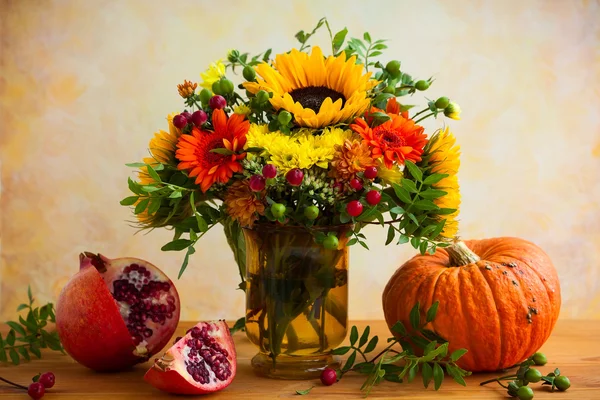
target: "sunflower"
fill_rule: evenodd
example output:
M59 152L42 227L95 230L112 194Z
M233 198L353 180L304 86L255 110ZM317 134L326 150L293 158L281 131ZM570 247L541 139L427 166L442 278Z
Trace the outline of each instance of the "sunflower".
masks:
M371 148L373 158L383 158L384 163L389 170L395 162L402 164L407 160L414 162L420 161L424 146L427 142L426 135L423 134L424 128L415 124L413 120L405 118L400 115L388 114L391 119L372 129L363 118L357 118L350 127L353 131L361 135Z
M431 173L437 173L449 175L432 186L436 189L445 191L447 194L434 200L434 203L441 208L456 209L452 214L439 216L447 220L441 235L447 238L454 238L458 230L458 223L456 219L459 213L461 199L457 175L460 165L460 148L456 143L456 139L447 127L446 129L433 136L430 143L427 147L425 157L428 157L428 164L431 168Z
M305 127L318 128L352 120L356 116L361 114L369 107L370 101L367 93L377 82L370 79L371 73L363 74L363 65L356 63L356 57L352 56L347 61L344 51L337 57L331 56L325 59L320 47L314 47L310 55L295 49L288 53L277 55L272 67L265 62L254 68L260 77L256 82L245 82L244 87L253 94L263 90L274 94L270 101L276 110L284 109L293 114L298 125Z
M201 86L210 90L212 89L212 85L221 78L225 76L225 72L226 68L221 59L216 61L210 64L208 69L203 73L200 74L203 81L201 84Z
M228 189L224 198L224 203L226 206L227 213L234 219L239 222L241 226L252 226L258 215L263 215L265 208L264 203L256 197L255 193L251 190L247 181L235 181Z
M332 167L331 174L333 177L348 180L354 177L356 173L364 171L366 167L373 166L374 162L367 142L356 140L349 141L347 138L342 145L336 145L335 150L336 150L332 161Z
M212 121L215 132L209 132L194 127L190 135L184 135L180 136L177 146L176 156L179 161L178 169L187 171L190 177L196 177L196 184L200 185L201 191L206 192L215 182L226 183L237 172L241 172L243 168L238 161L246 157L246 153L240 153L246 142L246 135L250 125L243 115L234 114L228 118L223 110L218 109L213 112ZM228 155L212 152L213 149L225 149L231 151Z

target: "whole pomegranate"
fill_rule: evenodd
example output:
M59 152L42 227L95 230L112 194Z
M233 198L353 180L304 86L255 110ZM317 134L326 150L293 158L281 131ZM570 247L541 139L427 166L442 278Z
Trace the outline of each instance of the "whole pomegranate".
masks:
M188 331L184 337L179 339L161 358L157 359L144 378L149 383L160 390L177 394L201 394L215 392L228 386L235 377L237 367L235 347L227 324L223 320L213 322L200 322Z
M86 252L80 255L80 270L71 279L63 289L57 302L56 311L56 328L62 344L69 355L84 366L99 371L121 370L147 360L162 349L171 338L179 322L180 306L179 297L175 287L166 275L155 266L146 261L135 258L120 258L111 260L101 255Z

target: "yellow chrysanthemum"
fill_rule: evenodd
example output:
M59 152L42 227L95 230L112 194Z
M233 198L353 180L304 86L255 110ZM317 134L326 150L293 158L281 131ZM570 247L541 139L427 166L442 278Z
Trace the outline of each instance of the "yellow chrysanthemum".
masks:
M391 169L388 169L381 158L377 160L377 168L378 170L377 177L381 179L384 184L389 185L393 183L399 183L403 177L403 171L398 165L394 163ZM401 166L404 168L404 165Z
M213 83L217 81L221 78L225 76L225 66L222 62L222 60L218 60L210 64L208 69L204 72L200 74L203 81L201 84L201 86L210 90L212 87Z
M431 144L428 149L429 157L429 163L432 173L448 174L449 175L432 186L436 189L445 191L447 194L433 201L441 208L457 209L454 213L440 217L447 219L441 235L450 239L456 236L458 229L458 223L456 219L459 213L461 199L457 175L460 165L460 146L456 145L456 140L453 134L447 128L431 138Z
M288 53L277 55L272 67L267 62L254 67L259 77L256 82L247 82L243 84L250 93L256 93L261 90L274 93L270 101L276 110L284 109L292 113L296 122L302 127L319 128L343 122L349 122L368 108L370 103L367 93L377 82L370 80L371 73L363 74L363 65L356 63L356 57L352 56L347 61L344 51L337 57L331 56L325 59L320 47L314 47L311 56L295 49Z
M247 115L250 114L251 110L248 106L244 104L241 104L234 107L233 110L235 114L243 115Z

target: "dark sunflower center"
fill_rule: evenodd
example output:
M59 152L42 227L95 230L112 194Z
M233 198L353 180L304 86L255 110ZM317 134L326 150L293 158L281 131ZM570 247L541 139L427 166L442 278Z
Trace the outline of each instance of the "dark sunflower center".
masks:
M329 97L335 103L338 99L342 99L342 107L344 106L346 99L343 94L326 87L321 86L317 87L308 87L296 89L289 93L295 102L299 102L304 108L309 108L318 113L323 102Z
M401 147L405 145L405 141L403 137L397 134L396 132L387 130L381 130L379 133L381 140L385 142L389 145L393 147Z

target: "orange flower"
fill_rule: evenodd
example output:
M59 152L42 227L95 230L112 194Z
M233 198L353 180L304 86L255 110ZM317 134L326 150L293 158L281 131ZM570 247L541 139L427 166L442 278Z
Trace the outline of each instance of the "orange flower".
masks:
M183 84L178 84L177 86L179 95L183 98L187 98L193 96L194 92L197 87L197 83L193 83L190 81L186 80L185 79Z
M371 154L373 158L383 158L384 163L388 169L392 168L395 161L402 164L407 160L414 162L420 161L423 148L427 141L425 133L423 134L424 128L415 124L413 120L404 117L400 115L388 114L391 119L374 128L370 127L365 120L361 118L356 118L355 123L349 126L353 131L361 135L371 148Z
M336 151L331 164L334 167L331 172L334 177L346 180L350 179L355 176L356 173L364 171L366 167L375 165L374 161L370 154L371 152L367 143L363 141L353 140L351 141L346 139L342 145L336 145L335 148Z
M224 202L227 208L227 212L231 217L239 222L243 226L252 226L258 215L263 215L265 208L264 204L251 190L247 181L235 181L229 188L224 198Z
M205 131L197 128L193 129L190 135L181 135L177 144L176 158L180 161L178 169L188 171L189 177L196 177L196 184L200 185L202 191L206 192L215 182L227 183L234 173L243 171L239 160L244 159L247 153L237 153L243 149L246 142L246 137L250 124L243 115L235 114L228 118L223 110L218 109L213 112L212 120L214 132ZM219 148L228 150L233 153L226 155L210 151Z
M393 97L388 100L386 107L386 113L391 114L400 115L404 117L404 118L408 118L408 111L405 111L401 113L400 112L401 105L400 104L395 97Z

